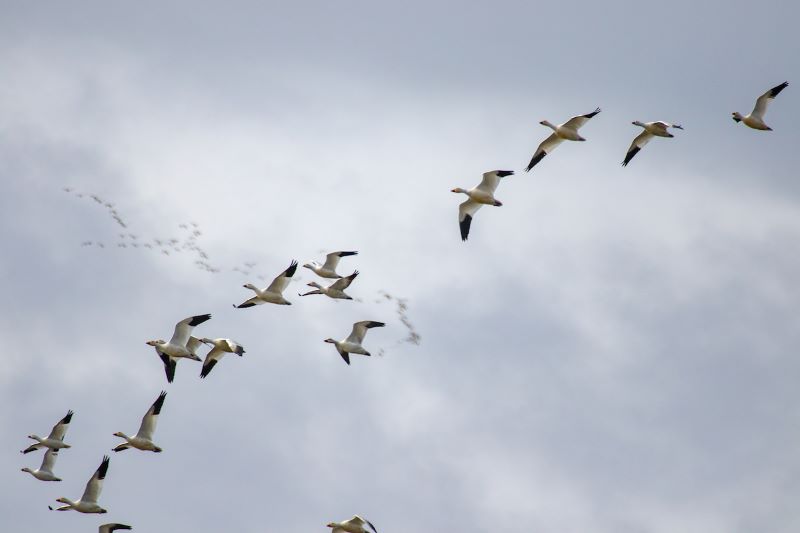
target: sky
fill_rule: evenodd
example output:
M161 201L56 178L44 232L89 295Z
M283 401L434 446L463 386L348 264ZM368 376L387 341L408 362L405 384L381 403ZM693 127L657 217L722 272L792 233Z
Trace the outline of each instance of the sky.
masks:
M800 529L800 391L799 185L797 174L800 112L797 7L789 2L687 2L661 3L385 2L29 2L0 0L0 152L3 321L4 365L0 366L0 467L4 473L0 530L90 532L104 522L123 522L140 531L324 533L326 523L360 514L384 533L420 531L575 533L793 533ZM361 272L349 290L356 302L297 296L315 276L301 267L285 294L294 305L233 309L252 294L242 284L265 285L294 259L303 264L336 250L359 250L340 262L340 273ZM146 341L169 336L176 321L205 312L214 316L194 333L236 339L247 349L243 358L227 355L204 381L197 362L179 361L174 384L167 384L160 361ZM468 243L460 240L454 187L472 188L491 169L516 170L496 190L503 207L485 207L475 216ZM44 434L70 409L76 411L54 470L64 482L41 483L19 469L39 466L41 453L21 455L31 433ZM539 121L561 122L599 107L604 110L581 129L586 143L564 143L527 174L521 171L549 131ZM132 434L161 389L168 392L154 439L164 453L114 452L116 430ZM49 512L57 497L77 499L105 453L112 457L100 502L107 515ZM348 368L324 338L344 338L359 319L387 322L364 339L373 357L354 356ZM620 164L638 128L632 120L682 123L674 139L655 139L624 169ZM730 120L732 111L749 112L758 94L788 79L765 118L774 132L753 131ZM198 251L181 247L196 229L194 242L217 272L197 267ZM421 342L408 342L397 299ZM154 242L178 239L168 255Z

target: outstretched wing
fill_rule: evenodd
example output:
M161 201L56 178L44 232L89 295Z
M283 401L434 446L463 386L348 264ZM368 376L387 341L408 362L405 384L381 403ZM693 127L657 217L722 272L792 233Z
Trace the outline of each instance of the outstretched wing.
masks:
M351 275L339 279L330 286L329 288L337 290L343 290L350 286L353 280L358 276L359 272L360 271L356 270Z
M542 142L537 148L525 170L527 173L546 156L556 148L563 141L554 132Z
M586 114L573 117L567 121L564 125L565 127L576 130L583 126L586 122L597 114L601 112L601 110L598 106L593 112Z
M293 260L288 268L273 280L267 289L268 292L282 293L288 285L291 278L295 273L298 263Z
M337 346L337 350L340 355L346 363L348 365L352 364L350 362L349 353L344 351Z
M112 533L116 530L132 530L132 527L128 525L116 523L111 523L107 524L99 525L99 533Z
M71 420L73 414L73 410L69 410L67 414L53 427L50 433L48 438L62 441L65 435L65 433Z
M210 373L213 368L217 363L224 355L224 351L215 347L206 355L206 356L202 366L200 377L204 378Z
M468 238L472 220L475 213L481 208L482 204L469 199L459 205L459 224L462 241L466 241Z
M751 114L762 119L767 109L768 105L782 90L788 86L788 81L774 87L763 94L757 99L755 106Z
M351 333L345 341L360 344L361 344L366 334L368 329L376 327L384 327L385 323L374 321L361 321L354 324Z
M514 171L495 170L484 173L480 184L476 188L493 195L499 183L501 177L509 176L514 174Z
M152 440L153 435L156 428L158 418L167 393L163 390L150 408L143 417L137 435L140 437Z
M322 268L326 270L335 271L341 257L356 255L359 253L356 251L339 251L335 252L332 252L326 255L326 259L324 264Z
M169 383L173 382L176 370L177 360L172 358L168 355L164 353L159 351L158 354L162 361L164 365L166 376Z
M635 137L626 154L624 161L622 162L622 166L627 166L628 164L633 158L649 141L652 137L654 136L646 131L642 131L637 137Z
M109 461L109 456L104 456L103 461L89 481L88 481L84 492L81 498L81 501L86 502L91 502L96 503L101 493L104 480L108 469Z
M58 454L58 449L48 449L45 454L41 465L40 470L46 471L51 473L56 461Z
M190 338L193 328L198 325L203 323L211 318L211 314L203 314L186 318L182 320L175 325L174 333L170 341L171 344L179 346L186 346Z

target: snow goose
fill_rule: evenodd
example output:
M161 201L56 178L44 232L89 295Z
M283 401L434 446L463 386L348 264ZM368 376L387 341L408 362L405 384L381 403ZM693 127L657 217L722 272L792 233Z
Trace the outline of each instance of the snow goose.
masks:
M27 472L37 479L43 481L63 481L52 473L52 469L56 461L58 454L58 450L48 448L44 455L40 468L36 470L32 470L28 467L20 469L24 472Z
M644 128L644 131L634 138L627 152L624 160L621 166L626 166L641 149L655 136L672 138L674 135L668 132L668 128L684 129L680 125L672 124L661 121L643 123L639 121L633 121L632 124Z
M332 252L326 255L326 259L324 265L313 261L302 266L310 269L320 277L334 279L343 278L335 271L341 257L357 255L358 251L339 251L335 252Z
M500 178L515 174L513 171L501 170L497 170L484 173L480 184L468 190L458 187L451 190L451 192L467 194L468 199L459 205L459 222L462 241L467 240L472 220L476 212L484 205L502 206L502 203L494 197L494 193L499 183Z
M52 449L70 448L71 446L62 442L73 414L73 410L69 410L67 414L53 427L48 437L43 439L34 434L27 437L38 442L36 442L20 452L24 454L29 453L42 447L46 447Z
M73 510L83 513L94 513L103 514L108 512L98 505L97 501L100 495L109 464L109 456L104 456L103 461L94 474L87 483L83 495L79 500L74 502L64 497L55 500L66 505L54 509L48 505L50 510L64 511Z
M368 329L376 327L384 327L385 323L374 321L361 321L354 324L350 334L345 340L337 341L331 338L326 339L324 342L334 344L337 350L346 363L350 365L349 353L361 354L367 356L372 355L361 346Z
M292 304L283 297L282 293L288 285L297 268L297 261L292 261L289 267L272 281L272 282L267 288L262 290L249 283L243 286L254 291L257 295L234 307L241 308L247 308L266 303L270 303L282 305L290 305Z
M113 451L117 452L125 450L131 447L145 451L151 451L157 453L161 453L162 449L153 443L152 439L157 423L159 415L167 393L163 390L158 397L142 418L139 430L134 437L130 437L121 432L117 432L112 435L125 439L126 442L120 444L113 448Z
M315 282L308 283L308 286L314 287L317 289L303 294L299 294L299 296L304 296L316 294L323 294L334 299L345 299L350 300L354 299L344 292L344 289L348 288L354 279L358 276L359 272L356 270L350 275L339 279L327 287L323 287Z
M203 344L196 337L190 336L194 327L205 322L211 318L211 314L203 314L190 317L180 321L175 326L173 335L169 343L162 340L155 340L147 341L146 344L154 347L157 353L163 362L168 382L171 383L174 378L178 358L186 358L198 361L202 361L196 353L197 348Z
M590 113L573 117L566 122L556 126L546 120L541 121L540 124L549 127L555 131L539 145L528 165L524 171L528 172L547 155L555 149L563 140L580 141L587 140L579 134L578 129L583 126L586 122L597 114L601 112L599 106L596 110Z
M764 115L767 109L768 105L782 90L788 86L788 82L784 82L767 91L758 98L754 108L750 114L743 116L738 112L733 112L732 117L735 122L742 122L750 128L761 130L772 131L770 127L765 124L764 119Z
M216 339L202 338L201 342L214 346L206 355L201 371L200 377L205 378L225 353L234 353L241 356L245 353L245 349L241 345L230 339L220 338Z
M371 533L377 533L375 526L370 522L357 515L355 515L348 520L340 522L332 522L326 525L332 529L332 533L370 533L367 526L371 529Z
M110 523L104 524L99 526L99 533L112 533L117 530L131 530L132 528L131 526L117 523Z

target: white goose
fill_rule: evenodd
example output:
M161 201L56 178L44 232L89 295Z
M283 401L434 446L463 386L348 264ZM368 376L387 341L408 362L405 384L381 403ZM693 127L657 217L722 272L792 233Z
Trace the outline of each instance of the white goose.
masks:
M58 455L58 449L48 449L45 453L40 468L36 470L32 470L29 468L22 468L21 471L30 473L35 478L42 481L63 481L53 474L52 470Z
M297 268L297 261L292 261L289 267L272 281L272 282L267 288L262 290L249 283L243 286L254 291L257 295L234 307L241 308L247 308L266 303L270 303L282 305L291 305L291 303L284 298L282 294L288 285Z
M302 266L310 269L321 277L325 278L336 279L343 277L335 271L341 257L357 255L358 251L339 251L335 252L332 252L326 255L326 259L324 265L313 261Z
M163 390L158 397L143 417L138 431L135 436L130 437L121 432L117 432L112 435L125 439L126 442L120 444L113 448L113 451L117 452L125 450L131 447L145 451L151 451L157 453L161 453L162 449L153 443L152 439L157 423L159 415L167 393Z
M230 339L220 338L216 339L202 338L201 342L214 346L206 355L201 371L200 377L205 378L225 353L234 353L241 356L245 353L245 349L241 345Z
M202 361L196 353L197 348L201 346L200 340L190 335L195 326L203 323L211 318L211 314L203 314L190 317L180 321L175 326L173 335L169 343L162 340L155 340L147 341L146 344L154 347L157 353L163 362L168 382L171 383L174 378L178 358L186 358L197 361Z
M459 223L462 241L467 240L472 220L476 212L484 205L502 206L502 203L494 197L494 193L498 185L500 178L515 174L513 171L499 170L483 173L482 182L471 189L467 190L457 187L450 192L467 194L468 199L459 205Z
M580 141L587 140L579 134L578 129L583 126L586 122L597 114L601 112L599 106L596 110L590 113L573 117L566 122L557 126L544 119L539 123L554 130L554 132L539 145L528 165L524 171L528 172L547 155L555 149L563 140Z
M659 121L644 123L637 121L633 121L632 124L644 128L644 131L634 138L627 152L624 160L621 166L626 166L641 149L655 136L671 138L675 136L667 131L670 127L683 130L682 126Z
M337 341L331 338L325 339L324 342L334 344L337 350L346 363L350 365L349 353L361 354L367 356L371 355L368 351L363 348L361 344L368 330L375 327L384 327L385 323L374 321L361 321L354 324L350 334L345 340Z
M315 282L311 282L306 285L313 287L317 289L303 294L299 294L299 296L304 296L318 294L323 294L334 299L341 299L352 300L353 298L346 294L344 290L349 287L353 280L358 276L359 272L356 270L350 275L339 279L327 287L323 287Z
M63 448L70 448L71 446L63 442L64 436L73 415L73 411L69 410L67 414L53 427L47 438L42 438L34 434L28 436L28 438L38 441L20 452L24 454L29 453L40 448L45 447L56 450Z
M332 528L332 533L370 533L367 527L371 528L372 533L377 533L375 526L370 522L357 515L355 515L348 520L340 522L331 522L326 526Z
M131 526L117 523L111 523L107 524L99 525L99 533L112 533L117 530L131 530L132 528Z
M97 502L102 490L103 483L108 469L109 461L109 456L104 456L103 461L94 474L87 483L82 498L75 502L63 497L55 500L66 505L54 509L48 505L50 510L64 511L73 510L83 513L92 513L103 514L108 511L99 506Z
M788 86L788 82L784 82L767 91L758 98L754 108L750 114L743 116L738 112L733 112L732 117L735 122L742 122L749 127L755 129L769 131L773 130L764 123L764 115L770 102L784 89Z

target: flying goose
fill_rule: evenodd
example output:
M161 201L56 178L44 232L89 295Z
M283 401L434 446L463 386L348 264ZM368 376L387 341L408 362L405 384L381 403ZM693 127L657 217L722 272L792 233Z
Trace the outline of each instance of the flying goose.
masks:
M644 123L637 121L633 121L632 124L644 128L644 131L634 138L627 152L624 160L621 166L626 166L641 149L655 136L671 138L675 136L667 131L669 127L683 130L682 126L659 121Z
M243 286L254 291L257 295L234 307L241 308L247 308L266 303L270 303L282 305L290 305L292 304L283 297L282 293L288 285L291 278L295 273L298 262L293 260L288 268L273 280L267 288L262 290L249 283Z
M332 529L332 533L370 533L367 527L371 528L371 533L377 533L375 526L370 522L357 515L355 515L348 520L340 522L332 522L326 525Z
M583 126L586 122L597 114L601 112L599 106L596 110L590 113L573 117L566 122L556 126L546 120L541 121L540 124L549 127L555 131L539 145L528 165L524 171L528 172L547 155L555 149L563 140L580 141L587 140L579 134L578 129Z
M131 526L117 523L110 523L104 524L99 526L99 533L112 533L116 530L131 530L132 528Z
M167 393L163 390L158 397L143 417L138 431L135 436L130 437L121 432L117 432L112 435L125 439L126 442L120 444L113 448L113 451L117 452L125 450L131 447L145 451L151 451L157 453L161 453L162 449L153 443L152 439L157 423L159 415Z
M168 343L163 340L155 340L147 341L146 344L154 347L157 353L163 362L168 382L171 383L174 378L178 358L186 358L198 361L202 361L196 353L197 348L203 344L196 337L190 336L194 327L205 322L211 318L211 314L203 314L190 317L180 321L175 326L173 335L171 339Z
M319 276L324 278L337 279L343 277L335 271L341 257L357 255L358 251L338 251L336 252L332 252L326 255L326 259L324 264L320 264L314 261L304 264L303 267L311 269L314 272Z
M772 129L764 123L764 115L767 109L768 105L782 90L788 86L788 82L784 82L767 91L758 98L754 108L750 114L743 116L738 112L733 112L732 117L735 122L742 122L750 128L761 130L772 131Z
M344 292L344 289L348 288L354 279L358 276L359 272L356 270L350 275L339 279L327 287L323 287L316 282L311 282L306 285L313 287L317 289L303 294L299 294L299 296L304 296L316 294L323 294L334 299L345 299L350 300L354 299Z
M354 353L368 356L372 355L361 346L368 329L376 327L384 327L385 323L374 321L361 321L354 324L350 335L345 339L341 341L337 341L331 338L325 339L324 342L334 344L337 350L346 363L350 365L349 353Z
M36 470L32 470L29 468L22 468L21 471L30 473L35 478L42 481L63 481L53 474L52 470L58 455L58 450L48 448L44 455L40 468Z
M201 342L214 346L206 355L201 371L200 377L205 378L225 353L234 353L241 356L245 353L245 349L241 345L230 339L220 338L216 339L202 338Z
M28 438L38 441L20 452L26 454L38 449L42 447L46 447L55 450L63 448L70 448L71 446L63 442L64 436L73 415L73 411L69 410L67 414L53 427L48 437L43 439L34 434L28 436Z
M59 498L55 500L66 505L56 508L48 506L50 510L64 511L73 510L83 513L94 513L103 514L108 512L98 505L97 501L100 495L109 464L109 456L104 456L103 461L94 474L87 483L85 490L82 496L79 500L74 502L64 497Z
M501 202L494 198L494 193L501 178L514 174L514 171L499 170L484 172L481 183L471 189L467 190L458 187L451 190L451 192L467 194L468 199L459 205L459 222L462 241L467 240L472 220L476 212L484 205L502 206Z

